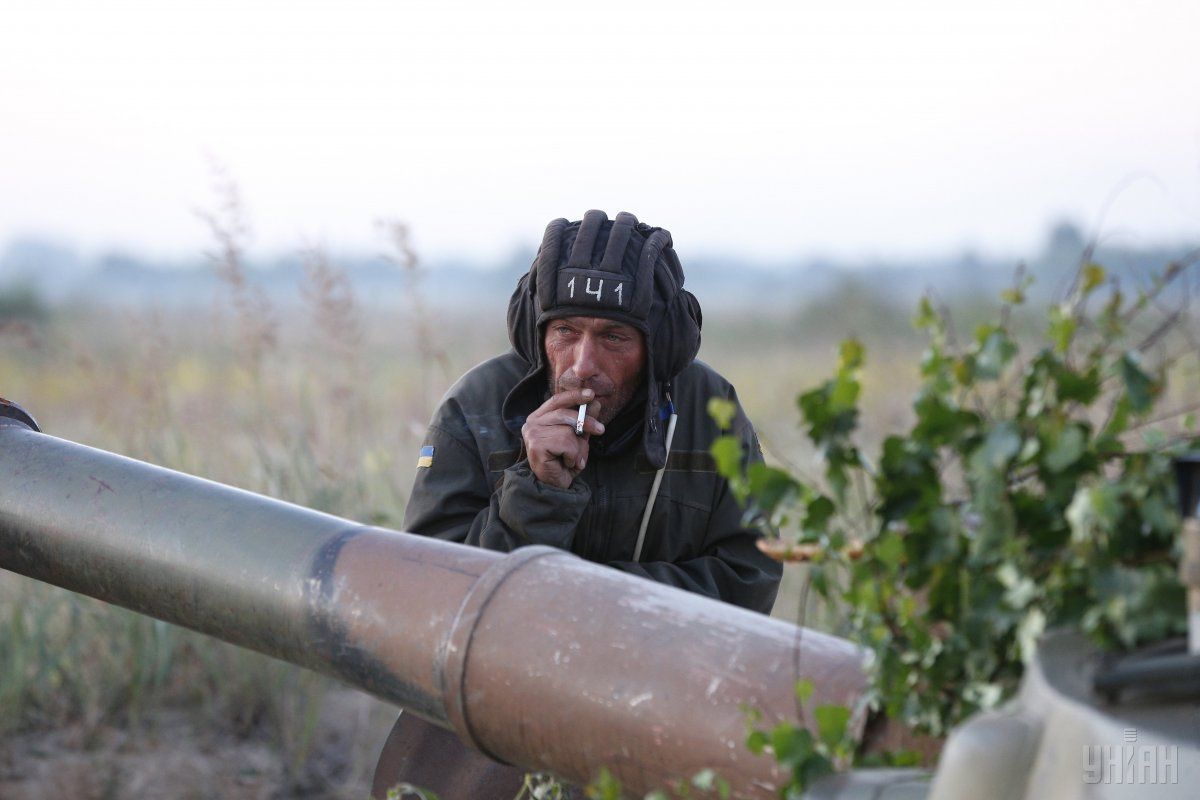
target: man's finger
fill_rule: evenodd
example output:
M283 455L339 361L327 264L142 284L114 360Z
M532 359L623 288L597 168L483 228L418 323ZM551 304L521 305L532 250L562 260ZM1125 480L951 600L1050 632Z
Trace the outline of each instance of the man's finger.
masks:
M538 424L553 425L564 425L575 429L578 422L578 413L562 412L556 412L544 416L538 420ZM605 426L593 415L589 414L584 420L584 432L593 435L600 435L604 434Z
M599 418L603 405L602 401L595 399L588 404L587 411L588 418L595 420L603 429L603 424L599 422Z
M591 389L572 389L554 394L537 409L533 414L548 412L573 406L577 409L580 404L593 402L596 393Z
M583 448L575 450L569 450L558 455L558 458L569 471L576 473L582 470L583 466L586 462L587 449L585 444Z

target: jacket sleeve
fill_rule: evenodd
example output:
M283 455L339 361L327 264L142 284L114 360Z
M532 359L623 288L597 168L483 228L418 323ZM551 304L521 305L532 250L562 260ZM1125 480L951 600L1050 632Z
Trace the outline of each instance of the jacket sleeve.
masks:
M743 513L726 480L721 479L707 528L703 535L703 550L698 557L680 561L612 562L611 566L652 580L767 614L771 612L782 576L782 565L759 550L756 544L759 534L743 525ZM739 406L736 428L741 437L747 462L761 462L763 458L756 434Z
M474 443L466 443L435 423L430 427L425 440L426 446L435 448L431 466L418 467L412 493L406 507L403 529L413 533L505 552L527 545L540 544L570 550L577 524L590 498L590 489L580 481L568 489L559 489L536 480L526 460L522 460L507 469L493 487L490 483Z

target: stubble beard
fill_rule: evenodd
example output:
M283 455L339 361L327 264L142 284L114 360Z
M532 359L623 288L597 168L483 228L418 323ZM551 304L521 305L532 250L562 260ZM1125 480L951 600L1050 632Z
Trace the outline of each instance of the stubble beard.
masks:
M627 387L619 387L610 380L581 382L569 371L558 377L553 386L553 393L558 393L586 388L594 391L602 406L596 419L607 426L628 405L642 385L642 381Z

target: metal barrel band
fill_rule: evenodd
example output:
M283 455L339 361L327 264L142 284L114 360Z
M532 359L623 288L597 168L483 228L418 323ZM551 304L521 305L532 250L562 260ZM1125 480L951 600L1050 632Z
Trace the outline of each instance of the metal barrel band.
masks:
M438 676L448 721L462 740L480 752L495 760L507 763L490 752L477 739L471 727L466 702L465 680L471 641L489 602L504 582L519 570L533 561L548 556L563 556L563 551L547 546L537 545L518 549L488 568L480 577L463 600L437 659Z

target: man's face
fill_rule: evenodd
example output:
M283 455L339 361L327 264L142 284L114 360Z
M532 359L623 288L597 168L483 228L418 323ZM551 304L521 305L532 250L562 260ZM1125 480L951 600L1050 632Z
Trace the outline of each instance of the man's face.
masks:
M601 404L598 416L600 422L607 424L628 404L641 384L644 372L646 355L644 337L638 329L623 323L596 317L577 316L551 320L546 327L544 345L549 365L551 389L555 393L573 389L591 388Z

